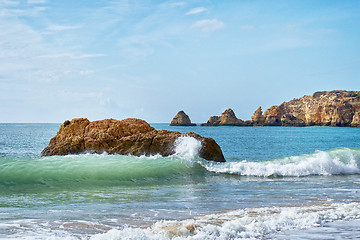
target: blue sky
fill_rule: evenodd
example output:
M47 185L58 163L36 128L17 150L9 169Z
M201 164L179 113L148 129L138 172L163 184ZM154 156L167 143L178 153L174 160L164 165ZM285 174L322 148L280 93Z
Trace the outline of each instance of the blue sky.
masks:
M141 118L149 122L169 122L179 110L184 110L194 122L206 122L211 115L219 115L228 107L232 108L239 118L247 120L260 105L264 110L271 106L321 90L360 90L360 1L305 0L297 1L258 1L250 0L228 1L120 1L102 0L96 1L0 0L0 122L60 122L77 117L86 117L92 120L111 118L121 119L129 117Z

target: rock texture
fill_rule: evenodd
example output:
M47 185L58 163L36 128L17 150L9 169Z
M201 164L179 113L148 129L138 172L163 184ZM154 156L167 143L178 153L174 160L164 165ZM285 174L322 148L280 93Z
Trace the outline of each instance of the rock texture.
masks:
M201 124L201 126L247 126L250 124L238 118L237 118L233 110L229 108L224 111L220 117L218 116L214 116L210 117L207 123Z
M196 124L192 123L188 115L183 111L179 111L172 120L170 124L170 126L196 126Z
M263 115L262 109L260 106L254 113L252 117L252 122L253 126L260 126L264 125L264 123L265 119Z
M330 91L316 92L312 95L307 95L300 98L285 102L278 106L273 106L266 110L264 114L261 113L261 108L255 111L252 120L253 125L258 126L315 126L327 126L360 127L360 91L337 91Z
M212 161L224 162L225 160L221 150L217 143L211 138L206 138L192 132L184 133L162 130L156 130L143 120L133 118L121 120L109 119L91 122L85 118L78 118L70 121L68 120L62 124L56 136L51 139L49 145L42 151L41 156L61 155L87 153L101 153L106 152L110 154L118 154L125 155L129 154L137 156L146 155L154 155L159 154L163 156L168 156L175 153L175 143L178 138L182 136L189 136L201 141L201 148L199 151L199 156L207 160Z

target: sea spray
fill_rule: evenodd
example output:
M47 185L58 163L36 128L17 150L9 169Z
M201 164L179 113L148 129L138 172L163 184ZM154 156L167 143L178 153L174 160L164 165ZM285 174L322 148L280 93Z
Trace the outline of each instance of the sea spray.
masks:
M222 240L231 239L262 239L271 237L272 234L288 230L296 230L322 226L328 222L339 221L347 221L360 220L360 203L340 203L336 204L321 205L298 207L271 207L244 209L236 210L224 213L206 215L201 217L180 221L161 221L146 229L126 227L122 229L113 229L106 233L93 236L91 240L116 239L172 239L176 240L185 239L218 239Z
M235 174L245 176L257 176L261 177L278 176L294 176L296 177L314 175L337 175L341 174L345 175L356 174L360 174L360 149L338 148L328 151L320 151L310 154L289 157L267 161L255 162L242 161L240 162L229 162L221 164L205 163L204 166L207 170L217 173L224 173Z
M189 164L192 166L195 160L199 158L198 155L201 148L201 142L198 140L192 137L186 136L182 136L184 137L179 137L175 142L175 156L176 156L184 160Z

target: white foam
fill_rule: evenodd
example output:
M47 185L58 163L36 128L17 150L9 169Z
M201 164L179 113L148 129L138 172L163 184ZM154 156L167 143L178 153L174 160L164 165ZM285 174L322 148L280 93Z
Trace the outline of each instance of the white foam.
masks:
M200 141L192 137L188 136L183 136L178 138L175 142L175 156L179 157L188 161L195 159L198 155L202 145Z
M254 162L249 162L245 161L239 162L229 162L222 164L207 164L203 166L210 171L220 173L225 173L236 174L246 176L259 176L263 177L274 176L298 176L321 175L352 174L360 174L360 154L359 150L355 150L344 148L327 151L318 151L312 154L298 156L294 156L270 161Z
M259 239L284 231L305 229L318 226L322 226L326 223L341 220L345 221L356 220L360 220L360 203L346 203L341 204L336 204L315 206L303 207L269 207L263 208L243 209L220 214L213 214L193 219L181 221L168 221L158 222L152 226L146 229L134 228L113 229L106 233L93 236L91 240L114 239L174 239L178 240L183 239Z

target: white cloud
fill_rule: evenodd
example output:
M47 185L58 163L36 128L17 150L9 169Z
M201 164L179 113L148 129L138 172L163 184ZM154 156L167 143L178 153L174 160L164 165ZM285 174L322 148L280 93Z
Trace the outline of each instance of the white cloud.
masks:
M50 31L62 31L67 30L78 29L81 27L79 26L75 26L59 25L51 25L46 28Z
M172 2L174 3L170 3L169 6L172 7L177 7L185 5L185 2Z
M3 51L0 51L0 74L6 81L17 82L51 82L70 77L79 76L88 76L94 74L88 70L89 68L83 59L105 56L102 54L90 54L79 51L76 53L71 53L73 49L65 48L55 42L48 42L43 36L40 30L37 30L15 18L5 19L0 19L0 48ZM53 52L55 48L58 52Z
M201 13L208 10L206 9L208 8L201 7L197 7L199 8L194 8L188 11L185 15L192 15Z
M102 54L78 54L78 55L70 53L61 53L57 54L53 54L37 56L40 58L54 58L52 59L59 58L63 58L80 59L87 58L102 57L106 55Z
M0 6L3 6L1 5L6 6L15 6L19 5L19 2L10 0L4 0L0 1Z
M45 4L46 2L46 0L28 0L28 4Z
M216 19L203 19L205 20L200 20L194 23L191 27L191 28L195 28L199 29L203 31L213 31L221 29L225 27L225 25L223 22Z
M48 9L45 7L32 7L27 9L11 8L6 8L5 6L3 9L0 3L0 17L3 18L10 17L29 16L36 16L40 13L46 10Z

